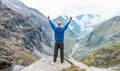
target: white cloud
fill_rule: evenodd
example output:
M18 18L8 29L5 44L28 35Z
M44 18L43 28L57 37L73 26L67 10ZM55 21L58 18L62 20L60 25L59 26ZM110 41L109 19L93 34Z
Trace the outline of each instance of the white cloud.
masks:
M45 15L47 15L45 16L49 15L53 18L59 15L64 14L75 16L76 15L86 13L104 13L102 14L107 13L105 14L109 13L109 14L114 12L117 10L115 9L120 9L120 0L22 0L20 1L24 2L27 6L32 7L37 9Z
M96 0L82 0L75 3L72 3L65 6L64 7L66 8L62 8L65 10L62 10L66 12L66 14L70 13L68 14L76 14L89 13L97 13L101 12L106 13L106 12L115 10L116 8L120 8L120 3L119 5L120 1L120 0L98 0L100 1Z
M41 12L46 15L50 15L54 17L58 16L58 15L62 14L62 10L61 7L64 6L64 5L74 1L75 0L68 1L70 0L19 0L23 2L27 5L27 6L32 7L37 9Z

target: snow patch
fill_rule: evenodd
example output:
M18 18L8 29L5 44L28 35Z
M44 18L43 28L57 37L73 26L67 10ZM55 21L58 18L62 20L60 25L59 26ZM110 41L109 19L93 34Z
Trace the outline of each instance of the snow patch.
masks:
M15 7L19 9L22 9L16 5L12 5Z
M19 26L22 30L23 26L22 25Z
M94 28L95 25L99 25L101 23L102 19L103 18L99 15L93 14L83 14L83 15L81 19L82 20L80 20L76 18L74 18L74 22L75 20L79 26L80 28L81 26L81 31L83 32L87 32L87 33L91 32ZM79 16L81 16L80 14ZM92 17L91 18L91 16L92 16Z

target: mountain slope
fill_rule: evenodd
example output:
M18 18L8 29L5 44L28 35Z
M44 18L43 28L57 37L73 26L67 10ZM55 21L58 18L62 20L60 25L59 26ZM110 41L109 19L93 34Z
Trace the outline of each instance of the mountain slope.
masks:
M87 44L86 45L85 47L84 45L77 49L76 54L75 52L75 56L78 58L81 58L80 55L84 55L85 56L82 60L84 63L90 66L103 67L111 67L118 66L118 70L119 70L120 60L120 53L119 55L120 49L119 51L120 47L119 45L120 43L120 16L115 16L117 17L114 17L106 21L105 21L99 26L92 31L87 37L88 38L84 38L88 41L84 42L86 41L82 42Z
M94 30L93 29L93 33L92 31L88 37L86 46L87 45L88 46L96 46L102 44L106 42L115 41L118 39L120 39L120 16L116 16L118 17L111 18L111 19L104 22L98 27Z
M1 64L0 66L5 67L1 65L3 64L1 63L7 62L11 64L15 64L26 65L24 66L29 65L40 58L38 57L41 57L41 53L43 53L47 54L52 55L52 54L53 53L48 51L52 51L53 48L51 47L52 41L53 41L51 37L52 34L50 34L48 33L52 30L51 29L47 27L51 27L50 26L46 17L42 14L36 10L31 8L29 8L26 6L21 2L17 0L0 0L0 64ZM46 29L47 28L49 29Z
M51 37L51 33L50 35L48 30L52 30L48 28L50 26L48 22L46 17L42 14L36 10L31 8L26 7L23 3L17 0L1 0L2 5L1 8L1 15L4 15L0 17L3 18L4 19L2 19L1 18L1 23L3 23L1 27L3 26L6 30L10 30L10 32L15 32L15 33L17 32L23 35L24 37L22 38L27 48L32 49L30 50L34 49L35 46L37 48L42 47L42 44L38 44L40 43L36 44L38 43L34 41L36 40L34 39L38 39L36 41L38 41L44 44L44 43L49 46L51 46L51 41L53 40L49 37ZM12 7L14 6L16 7L17 5L17 8ZM27 45L29 43L32 45ZM18 7L20 8L18 11ZM8 20L3 20L5 19L4 18L6 19ZM49 29L44 29L47 28ZM22 11L23 10L25 11ZM7 16L4 16L5 15ZM16 36L17 38L17 35ZM44 49L43 50L44 52Z
M120 62L120 41L116 41L118 42L113 42L115 43L107 46L104 46L104 47L88 55L83 58L82 61L86 64L90 66L103 67L112 67L110 66L114 67L112 66L118 66L119 68Z
M85 37L86 38L81 39L79 44L80 44L73 55L74 58L78 60L80 60L86 55L92 52L97 50L98 49L99 49L104 46L107 45L109 45L119 40L120 40L120 35L119 37L120 33L119 34L120 30L120 16L117 16L112 18L108 20L107 20L102 23L97 27L89 34Z

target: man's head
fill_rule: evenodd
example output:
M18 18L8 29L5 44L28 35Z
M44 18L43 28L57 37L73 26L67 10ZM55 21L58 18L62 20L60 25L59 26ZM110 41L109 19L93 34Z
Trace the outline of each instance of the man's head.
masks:
M57 24L58 27L61 27L62 25L59 21Z

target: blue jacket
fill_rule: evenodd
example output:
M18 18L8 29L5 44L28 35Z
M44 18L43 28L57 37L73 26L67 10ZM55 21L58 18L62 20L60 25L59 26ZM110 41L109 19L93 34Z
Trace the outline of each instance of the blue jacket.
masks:
M63 42L64 40L64 32L67 28L70 23L70 21L63 27L56 27L50 19L49 22L54 31L55 35L55 41L58 42Z

